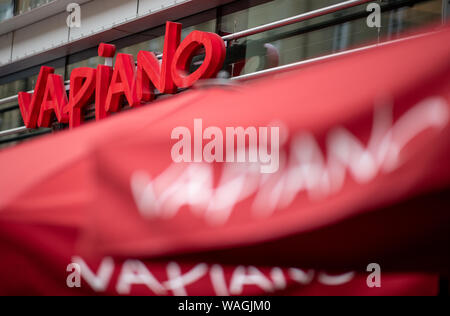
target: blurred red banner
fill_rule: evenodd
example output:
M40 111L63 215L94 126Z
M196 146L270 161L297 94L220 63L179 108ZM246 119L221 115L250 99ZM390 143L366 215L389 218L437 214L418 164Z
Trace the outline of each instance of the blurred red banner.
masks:
M70 131L66 131L6 150L0 154L1 175L0 182L0 294L54 294L257 295L437 295L437 275L449 271L450 220L449 205L450 163L450 29L444 28L433 33L362 51L241 85L212 86L190 90L168 99ZM201 120L203 128L213 127L225 133L227 127L260 128L275 126L280 129L280 145L276 173L261 173L261 163L202 162L174 163L171 154L175 142L171 136L175 128L184 127L196 135L195 120ZM382 271L382 288L371 288L365 283L370 274L365 268L371 263L380 264ZM69 288L65 283L72 270L65 269L73 262L81 268L82 288Z

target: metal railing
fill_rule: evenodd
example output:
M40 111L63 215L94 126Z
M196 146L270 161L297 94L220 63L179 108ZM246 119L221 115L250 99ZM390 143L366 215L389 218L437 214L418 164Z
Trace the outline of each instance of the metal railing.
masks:
M291 17L281 20L238 32L222 37L223 41L228 41L235 40L241 38L250 36L268 31L290 25L322 16L342 10L346 9L370 2L373 2L373 0L351 0L340 3L319 9L315 10Z
M340 52L296 62L285 65L264 70L235 77L231 78L231 80L246 81L246 80L255 79L268 75L296 69L304 65L308 65L317 62L323 61L337 57L372 49L376 47L380 47L394 44L396 43L414 39L429 35L436 33L437 32L428 32L422 34L406 37L398 39L375 44L347 50Z
M342 10L361 5L372 1L374 0L349 0L340 3L315 10L274 22L224 36L221 38L227 43L234 40L265 32L304 21L310 20L322 16ZM259 77L266 74L297 67L308 62L314 62L320 59L313 59L270 69L232 78L234 80L246 80ZM0 132L0 137L7 136L27 131L27 127L20 127ZM17 102L18 97L15 95L0 100L0 105L6 104L12 102ZM70 81L66 81L66 90L69 90ZM329 59L337 54L333 54L328 56ZM157 58L162 58L162 55L158 55ZM322 57L321 57L322 60L328 57ZM35 91L30 91L27 93L32 93Z
M8 130L2 131L0 131L0 137L2 137L12 135L18 133L24 132L28 130L25 126L21 127L20 127Z

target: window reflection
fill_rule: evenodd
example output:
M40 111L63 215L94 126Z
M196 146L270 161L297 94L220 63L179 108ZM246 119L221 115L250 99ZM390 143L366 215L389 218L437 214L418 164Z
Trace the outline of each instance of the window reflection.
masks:
M16 0L16 10L15 14L22 14L29 11L34 9L51 2L55 0Z
M237 76L345 50L368 43L395 38L405 30L440 21L442 14L442 0L416 1L409 6L405 6L405 1L395 0L384 0L380 2L383 8L381 29L366 27L366 5L362 5L320 17L230 42L228 46L225 70L233 76ZM183 24L182 39L194 30L214 32L223 36L342 2L342 0L241 0L218 8L177 21ZM164 42L164 25L156 28L130 36L115 42L118 47L118 53L132 54L136 59L140 50L152 51L156 54L162 53ZM73 68L83 66L94 67L103 61L97 57L91 57L82 61L70 64L67 68L69 75ZM201 64L202 59L201 54L193 59L192 72Z
M14 11L14 0L0 0L0 22L2 22L2 21L10 18L13 17Z
M98 65L103 63L101 58L97 56L94 56L87 59L81 60L82 61L73 62L67 65L66 74L65 80L70 80L70 75L71 73L75 68L84 67L96 68L97 66Z
M19 15L24 13L56 0L0 0L0 22L13 17L15 15Z
M227 51L227 70L234 76L242 75L270 68L304 60L345 50L365 44L395 38L406 30L435 22L440 21L442 9L442 0L423 1L412 6L404 6L404 1L394 1L381 1L382 9L382 29L366 27L366 5L362 5L317 18L258 34L232 42ZM240 31L341 2L343 1L319 0L291 1L286 0L274 0L259 5L227 14L222 17L219 27L221 34L225 35Z
M19 109L15 106L17 102L11 102L1 105L0 110L0 130L5 130L21 126L23 125ZM23 91L27 89L27 80L18 80L4 85L0 85L0 99L2 99L14 95L19 91Z
M163 53L165 26L159 27L149 31L143 32L134 36L136 44L130 45L125 47L119 48L118 53L124 53L133 55L136 59L139 51L144 50L153 52L157 55ZM181 39L182 40L190 33L195 30L207 32L216 32L216 20L215 18L216 10L209 10L198 15L175 21L183 24ZM119 42L119 47L121 46Z

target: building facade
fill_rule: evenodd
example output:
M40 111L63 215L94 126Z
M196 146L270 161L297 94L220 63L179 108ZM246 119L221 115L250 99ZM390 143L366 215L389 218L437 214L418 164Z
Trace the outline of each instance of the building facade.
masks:
M234 79L245 78L272 69L277 69L301 62L306 62L322 56L331 56L360 47L395 40L400 34L429 25L438 25L448 18L450 10L450 0L388 0L366 1L322 0L143 0L0 0L0 148L8 147L23 141L62 129L67 126L55 123L52 129L28 130L24 128L17 99L18 91L33 91L41 65L50 66L68 82L72 69L79 67L94 67L104 63L104 58L98 56L97 47L102 42L116 45L119 53L131 54L136 58L138 52L144 50L159 53L163 52L165 21L171 21L183 23L182 38L194 30L212 32L232 39L227 41L227 53L223 70ZM201 53L193 59L191 67L193 71L202 61ZM256 31L234 39L232 35L252 28ZM377 10L369 4L376 4L380 9L380 25L376 25ZM87 121L93 118L92 110L85 113ZM256 29L264 24L269 28ZM288 20L293 17L301 17L296 20ZM269 27L274 22L278 27ZM349 4L334 9L341 4ZM286 23L279 23L287 18Z

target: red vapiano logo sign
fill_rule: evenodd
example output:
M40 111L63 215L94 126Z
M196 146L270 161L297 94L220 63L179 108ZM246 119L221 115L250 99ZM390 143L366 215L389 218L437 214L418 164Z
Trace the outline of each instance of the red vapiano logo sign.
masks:
M182 25L178 23L167 22L162 63L152 52L140 51L137 57L137 67L133 55L122 54L117 55L114 68L106 65L99 65L95 68L84 67L73 69L70 78L70 91L68 99L62 76L54 74L54 68L43 66L40 71L34 93L20 92L18 96L19 104L23 119L27 128L50 127L53 114L60 123L69 123L70 128L79 126L83 120L83 108L95 101L95 112L96 120L104 119L111 113L120 111L125 98L131 107L137 107L154 99L155 89L165 94L173 94L180 88L186 88L191 86L200 79L215 77L222 67L226 53L225 44L221 37L213 33L197 31L193 31L181 43L181 33ZM202 65L193 73L189 74L191 61L201 47L205 55ZM116 49L114 45L103 44L99 45L99 56L110 58L114 57Z

